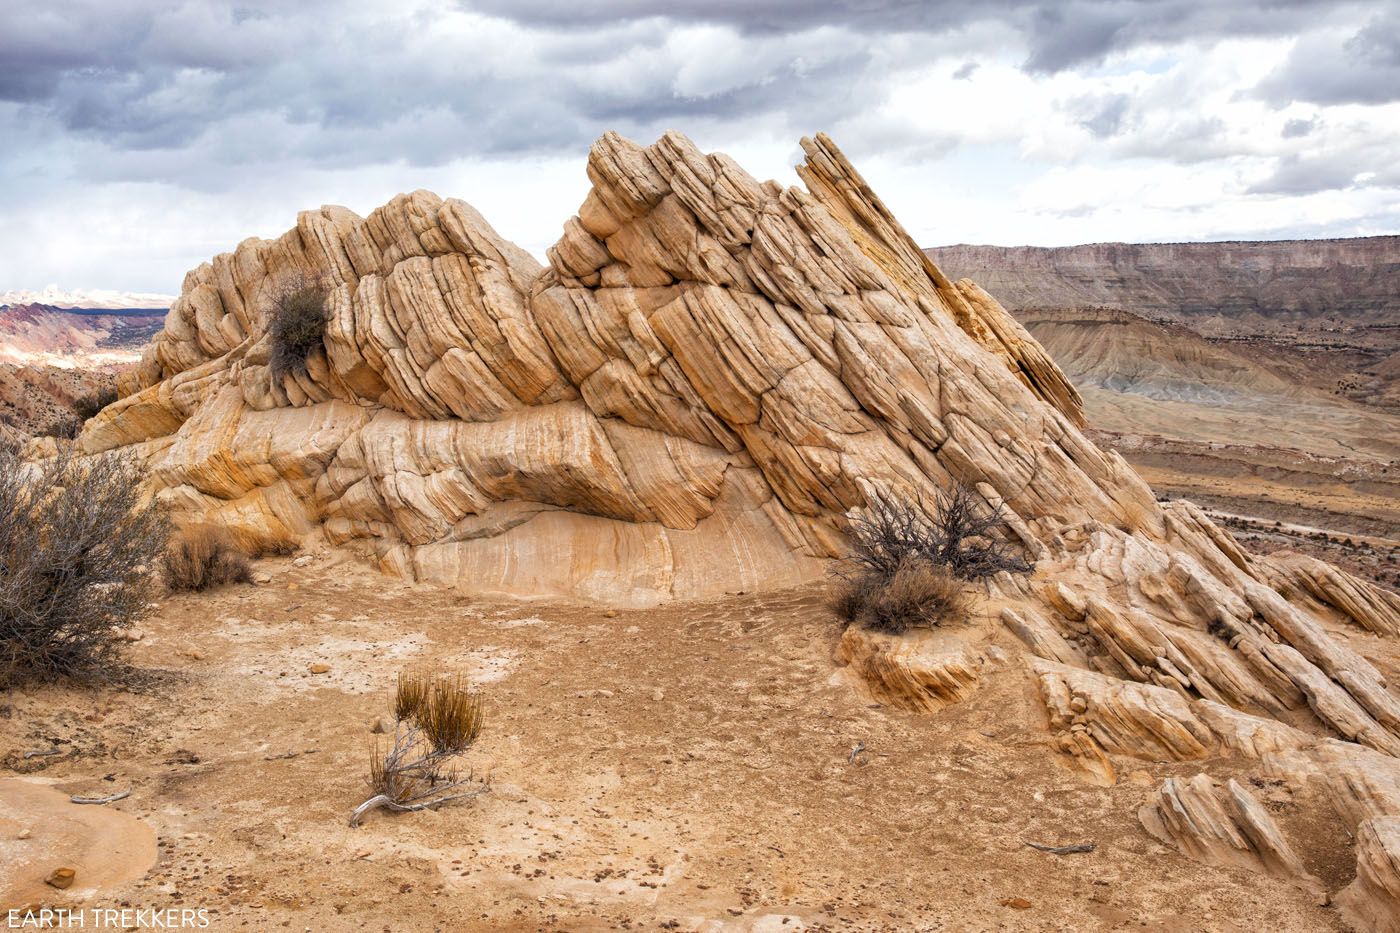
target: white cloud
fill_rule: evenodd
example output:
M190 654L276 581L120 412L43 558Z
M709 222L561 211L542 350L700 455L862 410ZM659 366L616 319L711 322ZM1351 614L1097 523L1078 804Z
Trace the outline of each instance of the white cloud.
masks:
M587 191L584 163L590 140L612 128L647 142L669 127L688 133L704 148L728 151L756 176L792 183L797 136L825 129L841 144L917 238L930 245L954 242L1038 243L1392 232L1400 231L1400 103L1357 83L1387 73L1388 14L1376 4L1328 3L1329 27L1303 32L1318 16L1308 1L1230 5L1182 0L1148 6L1105 0L992 0L988 3L813 5L790 0L725 3L607 0L584 14L555 0L302 3L249 0L237 10L198 0L69 3L13 6L0 11L0 185L7 203L0 235L0 289L48 284L159 291L176 289L185 270L249 235L275 236L291 225L297 211L333 201L365 213L399 191L424 187L472 201L505 235L541 256Z

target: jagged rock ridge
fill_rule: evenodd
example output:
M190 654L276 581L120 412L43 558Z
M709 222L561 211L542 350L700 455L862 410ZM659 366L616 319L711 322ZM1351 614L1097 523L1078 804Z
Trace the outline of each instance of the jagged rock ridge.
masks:
M251 241L191 273L139 375L140 390L97 420L81 441L89 452L140 442L150 446L163 495L179 509L214 513L252 539L281 540L321 532L334 544L358 543L397 572L476 586L634 601L754 588L811 577L840 549L839 516L866 501L862 485L879 478L911 489L954 475L1001 490L1017 513L1112 521L1151 504L1150 493L1116 457L1102 455L1075 430L1079 398L1047 356L986 294L942 280L834 148L812 141L806 175L814 194L757 183L723 155L705 156L674 134L645 149L610 134L594 146L588 165L594 188L541 269L526 253L501 240L470 206L422 192L400 197L363 220L338 207L308 213L279 241ZM326 341L303 376L272 379L265 336L268 295L288 276L303 269L332 283Z
M1024 642L1056 745L1089 780L1114 782L1124 759L1239 759L1333 789L1352 831L1368 822L1366 883L1353 888L1357 914L1385 909L1390 819L1399 812L1400 703L1379 669L1336 634L1400 635L1400 598L1305 557L1251 558L1188 502L1163 507L1121 458L1084 438L1078 394L1042 349L988 294L969 281L952 282L921 252L829 139L803 140L805 190L755 181L724 155L706 155L674 132L645 148L609 133L592 147L587 166L593 188L542 266L496 234L469 205L422 192L398 197L365 219L333 206L299 215L297 226L275 241L250 240L192 271L125 397L89 423L79 441L86 453L129 447L149 459L155 488L175 512L223 521L253 543L318 540L372 554L388 572L470 588L631 604L782 586L818 576L842 549L843 516L879 490L908 497L961 479L1006 508L1007 530L1037 563L1031 578L998 577L989 588L987 608ZM839 650L882 700L933 711L976 690L984 653L972 628L907 643L849 630ZM271 295L301 273L330 284L327 335L303 374L272 378L266 333ZM1201 790L1198 818L1162 822L1184 851L1219 853L1258 838L1268 851L1230 855L1230 863L1291 871L1290 847L1239 798L1231 825ZM1193 825L1214 838L1184 842Z

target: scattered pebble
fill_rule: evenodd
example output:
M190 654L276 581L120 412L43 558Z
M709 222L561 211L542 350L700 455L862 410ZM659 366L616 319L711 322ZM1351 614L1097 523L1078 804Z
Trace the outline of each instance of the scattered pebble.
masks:
M54 888L62 890L71 887L74 882L76 873L74 869L65 867L61 867L53 870L45 880L45 883Z
M1019 910L1024 910L1032 907L1032 903L1028 900L1022 897L1012 897L1001 900L1000 905Z
M329 664L318 662L310 665L309 668L310 673L315 674L321 674L328 673L331 669Z

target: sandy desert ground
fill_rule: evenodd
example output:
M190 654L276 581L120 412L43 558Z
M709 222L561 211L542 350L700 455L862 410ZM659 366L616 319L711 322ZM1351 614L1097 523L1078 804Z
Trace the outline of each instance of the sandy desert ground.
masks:
M1091 786L1057 763L1033 681L1017 659L1014 637L985 613L939 636L979 643L988 668L971 700L929 716L874 704L832 659L839 631L820 586L616 614L596 607L472 599L424 586L409 588L346 559L260 561L271 583L165 598L131 647L131 682L96 690L48 685L11 693L0 708L0 852L8 866L0 896L7 905L207 909L212 929L1165 930L1342 930L1340 917L1316 895L1271 877L1201 865L1158 843L1139 826L1136 810L1165 775L1196 773L1202 764L1141 764L1113 789ZM415 814L371 814L359 829L345 821L363 795L367 754L398 670L422 664L466 671L485 693L490 721L467 762L491 789L471 803ZM1327 812L1258 779L1251 787L1291 837L1344 839L1339 827L1310 825L1303 812ZM1337 851L1310 845L1308 867L1335 891L1355 869L1339 841ZM74 806L66 797L125 791L131 796L104 806ZM67 893L45 886L42 879L58 866L77 870ZM1054 856L1027 846L1093 842L1093 852ZM112 837L125 840L118 855L94 854ZM1353 637L1351 647L1366 653L1375 640ZM1394 676L1395 658L1371 658Z

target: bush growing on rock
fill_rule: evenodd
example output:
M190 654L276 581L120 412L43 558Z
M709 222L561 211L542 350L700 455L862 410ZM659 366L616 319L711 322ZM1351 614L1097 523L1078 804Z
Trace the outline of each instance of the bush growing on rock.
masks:
M274 298L268 334L271 346L269 366L274 377L279 379L286 375L305 372L308 357L323 341L327 317L327 290L318 282L308 277L300 276L288 281Z
M937 492L931 509L922 501L901 501L888 496L876 496L863 515L851 519L849 530L852 552L841 569L834 601L835 612L846 622L862 622L872 628L898 633L919 625L934 625L965 616L970 604L964 581L977 581L1002 571L1025 573L1031 569L1027 561L1012 552L996 532L1004 522L1000 505L989 507L976 491L960 482L950 490Z
M248 556L225 527L211 524L197 524L185 527L172 537L163 557L163 564L167 586L174 591L201 591L210 587L231 583L251 583L251 571Z
M105 408L118 400L118 394L115 386L107 386L88 393L75 400L74 408L77 418L84 422L92 418Z
M113 455L79 460L67 452L38 463L24 463L13 447L0 447L0 689L26 680L73 676L99 676L111 673L121 642L117 632L147 614L150 595L151 571L168 538L168 523L154 504L139 493L141 473L132 459Z

